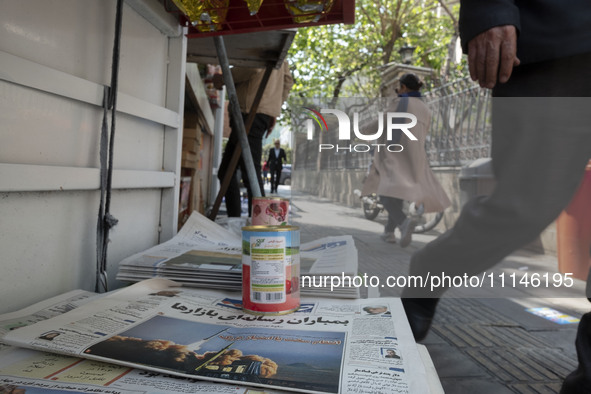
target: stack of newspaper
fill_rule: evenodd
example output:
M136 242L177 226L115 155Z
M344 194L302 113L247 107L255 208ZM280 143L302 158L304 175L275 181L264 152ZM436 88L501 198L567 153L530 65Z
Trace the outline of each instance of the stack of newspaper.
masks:
M242 245L241 236L208 219L197 212L193 212L178 234L169 241L124 259L119 265L118 280L135 282L149 278L158 277L173 280L187 286L239 291L242 283ZM347 298L359 298L359 288L353 285L353 279L358 273L358 254L352 236L336 236L323 238L300 245L300 289L302 295Z
M384 393L401 394L442 392L427 355L414 341L400 301L393 298L343 300L327 299L302 299L302 305L296 312L281 316L253 316L242 312L240 301L227 292L181 287L176 283L163 279L150 279L104 295L74 291L17 312L0 316L0 386L0 392L64 392L178 394L185 393L234 394L302 392L311 393Z

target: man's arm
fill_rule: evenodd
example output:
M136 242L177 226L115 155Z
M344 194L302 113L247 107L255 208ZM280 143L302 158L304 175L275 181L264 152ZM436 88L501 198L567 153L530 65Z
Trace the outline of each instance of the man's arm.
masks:
M464 51L468 53L469 70L472 79L479 82L481 87L491 88L495 86L497 82L504 83L510 78L513 67L519 65L519 60L516 55L517 47L517 38L520 25L518 8L513 0L462 0L460 11L460 34Z

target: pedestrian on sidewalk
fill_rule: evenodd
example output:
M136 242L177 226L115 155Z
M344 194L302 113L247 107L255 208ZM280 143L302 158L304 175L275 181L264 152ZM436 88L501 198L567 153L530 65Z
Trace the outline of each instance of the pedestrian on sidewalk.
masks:
M283 167L283 161L287 159L286 153L284 149L280 145L280 140L274 140L274 148L270 148L267 161L269 163L270 173L271 193L277 193L277 190L281 176L281 174Z
M265 197L261 173L262 143L263 136L268 137L274 126L277 118L281 112L281 107L287 98L293 84L293 79L286 60L280 68L272 71L260 101L254 121L248 134L248 140L257 178L259 182L260 194ZM262 80L265 68L249 68L233 67L232 73L241 112L244 122L248 117L248 113L253 104L256 93ZM235 169L225 195L226 208L229 217L240 217L242 211L241 206L239 180ZM230 124L232 131L224 151L218 172L218 180L223 181L234 151L239 142L237 133L236 120L230 117ZM252 202L252 186L248 179L246 167L241 156L239 167L243 182L247 190L248 200L248 215L251 216ZM214 84L219 90L223 85L223 80L220 73L214 76Z
M463 48L467 53L471 77L483 87L493 89L492 136L492 157L497 186L490 196L473 198L464 207L454 227L411 256L410 274L423 277L441 275L474 275L490 268L512 252L535 239L560 213L570 201L582 179L587 161L591 155L591 112L586 98L591 94L591 14L587 0L573 0L567 4L550 0L518 2L510 0L488 1L462 0L460 11L460 31ZM446 289L437 287L432 293L416 288L406 288L403 293L403 304L416 340L422 340L429 330L439 298ZM591 313L582 317L577 336L577 350L579 357L579 370L565 379L561 394L591 393Z
M407 112L416 116L417 124L412 128L412 132L418 140L407 145L402 152L392 152L382 149L375 152L369 174L363 185L362 195L366 196L375 193L379 196L381 202L388 213L388 219L381 237L385 242L396 243L395 228L400 230L400 247L407 247L411 242L413 232L417 223L416 218L412 215L407 217L403 210L404 201L413 202L425 212L441 212L452 204L430 168L424 145L428 133L431 117L431 113L421 97L420 89L424 85L415 74L409 73L401 77L397 88L398 98L393 104L395 112L402 113ZM393 136L392 140L386 141L387 136L385 132L377 143L398 143L401 135Z

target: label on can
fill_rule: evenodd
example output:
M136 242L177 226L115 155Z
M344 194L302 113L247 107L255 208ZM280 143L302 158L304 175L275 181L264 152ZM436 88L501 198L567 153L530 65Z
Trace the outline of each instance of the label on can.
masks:
M251 226L243 228L243 308L247 311L259 314L282 314L291 312L299 308L299 231L297 227L289 226Z
M255 197L252 201L253 206L252 209L252 225L286 225L288 221L289 209L289 200L278 197Z
M286 297L286 266L289 265L286 256L286 241L285 237L263 236L255 235L250 237L251 250L250 251L251 268L250 275L250 288L251 300L262 303L280 303L285 301Z

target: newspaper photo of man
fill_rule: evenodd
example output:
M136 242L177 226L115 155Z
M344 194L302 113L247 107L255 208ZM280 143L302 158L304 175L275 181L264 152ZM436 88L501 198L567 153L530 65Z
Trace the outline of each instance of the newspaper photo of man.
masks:
M389 312L387 307L383 305L374 305L370 306L366 306L362 309L367 315L380 316L391 316L391 313Z

